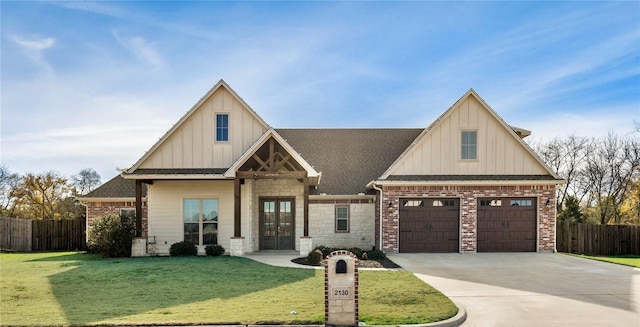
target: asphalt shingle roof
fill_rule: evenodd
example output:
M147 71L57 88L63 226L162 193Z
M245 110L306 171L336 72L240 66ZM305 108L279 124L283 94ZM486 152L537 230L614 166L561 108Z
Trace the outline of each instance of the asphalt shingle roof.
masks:
M135 198L135 180L124 179L121 175L118 175L113 178L92 191L83 196L85 198ZM147 189L144 183L142 185L142 196L146 198Z
M320 184L316 190L310 190L310 194L317 194L324 193L336 195L345 194L356 194L360 192L371 193L366 187L367 183L378 178L419 135L424 129L275 129L309 164L322 174Z

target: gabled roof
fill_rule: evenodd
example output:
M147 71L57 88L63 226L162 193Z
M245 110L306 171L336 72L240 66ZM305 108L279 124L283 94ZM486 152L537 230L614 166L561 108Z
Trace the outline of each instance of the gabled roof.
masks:
M514 129L518 129L519 128L510 126L471 88L459 99L440 116L425 129L410 146L405 149L380 177L379 180L385 180L390 176L396 167L402 163L404 158L410 154L416 147L420 145L422 141L428 137L430 133L443 123L448 118L458 105L468 98L471 97L475 98L488 113L495 118L502 127L538 162L544 169L551 176L556 180L563 180L559 176L552 171L541 159L522 139ZM526 134L527 130L519 129L521 133Z
M231 178L235 177L236 171L248 160L249 160L254 153L271 138L274 138L293 158L306 171L312 185L316 184L319 181L320 173L317 171L284 139L282 137L278 132L271 127L267 132L250 147L224 174L225 177Z
M269 126L246 102L222 79L217 83L181 118L150 148L127 172L128 175L136 171L145 161L149 157L177 130L183 125L196 110L220 88L224 88L239 102L248 110L254 118L262 124L265 128L269 128Z
M125 179L119 174L92 191L80 198L80 200L84 200L100 198L131 198L135 199L135 180L129 180ZM147 188L143 182L142 191L142 196L146 198Z
M310 194L349 195L367 191L366 184L381 175L384 171L416 138L423 129L276 129L278 133L318 171L322 172L322 179L316 190L310 190Z

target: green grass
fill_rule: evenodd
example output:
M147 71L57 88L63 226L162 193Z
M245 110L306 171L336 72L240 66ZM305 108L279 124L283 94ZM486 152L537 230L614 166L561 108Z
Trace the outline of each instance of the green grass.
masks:
M594 260L613 263L623 265L640 268L640 256L629 255L607 256L599 256L579 255L575 255L575 256L589 259Z
M89 254L68 253L0 253L0 325L96 325L237 324L322 324L324 320L324 284L323 270L273 267L240 257L208 257L103 259ZM360 320L370 324L400 324L423 323L446 319L456 314L458 310L449 299L408 272L402 271L360 271Z

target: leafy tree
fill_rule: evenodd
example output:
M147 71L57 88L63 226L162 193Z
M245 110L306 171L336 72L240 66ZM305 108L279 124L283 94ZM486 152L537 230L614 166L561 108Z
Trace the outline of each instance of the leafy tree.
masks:
M585 216L582 212L580 206L579 200L574 196L570 195L566 197L563 209L562 211L558 213L557 219L563 221L576 222L581 223L585 221Z
M75 187L78 194L84 195L90 192L94 189L101 184L101 178L99 174L94 170L90 168L86 168L81 170L78 174L72 176L71 179Z
M72 215L68 211L68 207L61 205L67 198L72 197L74 191L73 186L68 183L67 179L53 172L46 173L37 175L30 173L23 175L19 183L12 193L16 209L16 215L22 218L43 219L53 219L68 218Z
M7 167L1 164L0 169L0 216L12 217L16 216L15 196L14 195L16 189L17 189L20 182L20 176L15 173L11 173Z

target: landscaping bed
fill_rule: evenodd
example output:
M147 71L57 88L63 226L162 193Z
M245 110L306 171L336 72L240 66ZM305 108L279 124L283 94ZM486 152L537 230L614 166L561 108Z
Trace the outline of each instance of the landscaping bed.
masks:
M358 263L359 268L389 268L387 269L402 268L390 259L381 259L379 260L359 260ZM297 258L290 260L297 264L311 266L323 266L322 263L313 264L308 262L306 257L300 257L302 258Z
M64 253L0 253L2 313L0 317L0 325L58 326L99 325L190 325L219 324L324 324L324 271L317 269L301 269L269 266L243 257L159 257L104 259L95 255L68 252ZM448 298L407 271L372 271L364 270L360 272L359 319L368 325L391 325L425 323L443 320L455 315L458 309Z

